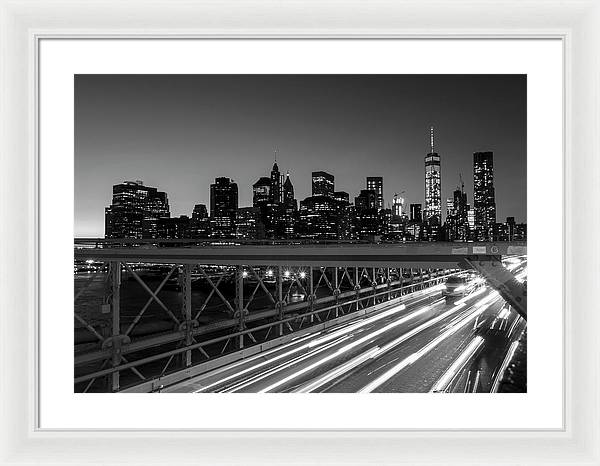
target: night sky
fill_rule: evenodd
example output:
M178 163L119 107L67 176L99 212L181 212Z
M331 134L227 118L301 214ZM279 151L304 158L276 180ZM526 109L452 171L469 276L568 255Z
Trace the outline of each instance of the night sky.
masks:
M462 173L469 204L473 203L473 151L494 151L494 171L498 222L513 215L517 222L526 222L526 75L106 75L76 75L75 80L75 236L104 237L104 208L111 203L112 185L127 180L139 180L168 193L172 216L190 215L195 203L209 204L209 186L216 176L232 177L239 185L240 207L252 205L252 185L260 176L269 176L275 147L278 151L277 161L282 173L289 171L298 201L310 195L312 171L326 170L335 176L335 189L350 192L351 201L366 185L366 176L383 176L386 207L395 192L401 192L407 203L424 203L424 158L429 149L429 126L435 126L436 148L442 162L442 199L444 218L446 198L451 197Z

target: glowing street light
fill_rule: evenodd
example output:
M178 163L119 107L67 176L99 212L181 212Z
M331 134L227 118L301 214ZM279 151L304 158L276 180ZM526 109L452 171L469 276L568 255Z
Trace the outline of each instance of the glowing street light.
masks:
M242 273L242 278L246 278L248 277L248 273L245 269Z
M302 271L301 273L300 271L300 275L299 273L301 279L304 279L306 277L306 273Z
M285 278L289 278L290 276L290 271L288 270L287 269L284 273Z

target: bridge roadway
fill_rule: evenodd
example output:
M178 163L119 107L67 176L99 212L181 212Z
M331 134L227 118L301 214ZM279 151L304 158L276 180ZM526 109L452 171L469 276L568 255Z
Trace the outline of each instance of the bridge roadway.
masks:
M77 244L74 251L75 259L84 260L90 259L94 260L161 263L233 265L241 264L250 266L261 265L340 267L356 267L455 268L461 267L472 268L467 261L498 261L502 256L513 255L523 255L527 254L525 242L474 243L445 243L441 242L382 244L354 244L340 243L311 245L289 243L272 245L258 244L219 244L209 243L201 246L191 243L185 248L185 240L179 240L170 247L157 247L149 240L135 240L144 243L135 247L114 246L108 247L88 247L83 243Z
M447 303L441 297L440 287L433 287L407 296L404 301L382 309L378 312L320 331L299 337L281 346L162 389L163 392L361 392L487 392L494 391L526 325L526 321L489 286L483 284L466 298ZM514 271L521 280L526 276L524 265Z

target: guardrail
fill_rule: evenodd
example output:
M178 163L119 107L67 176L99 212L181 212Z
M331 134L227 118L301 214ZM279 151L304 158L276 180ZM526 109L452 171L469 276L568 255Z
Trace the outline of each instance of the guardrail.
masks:
M413 276L410 283L404 278L402 269L330 267L287 268L285 272L281 266L249 267L241 265L224 268L220 278L208 276L201 265L173 264L156 289L151 289L131 264L125 261L110 261L107 268L101 268L106 282L103 309L111 314L111 336L103 335L75 311L75 319L98 340L97 349L75 355L76 372L75 383L77 391L88 391L98 380L107 378L112 391L120 391L122 373L127 370L126 384L140 383L215 358L232 351L298 331L308 326L367 308L429 286L438 284L457 271L429 271ZM131 324L125 330L121 324L121 275L125 270L149 295L146 305L139 310ZM173 330L141 338L132 338L132 332L152 302L156 302L172 322ZM170 309L160 300L159 293L177 270L181 287L181 310ZM196 309L195 316L192 308L191 283L193 272L202 276L211 289L209 296ZM207 325L200 325L198 319L212 297L218 297L222 303L226 318ZM232 303L220 290L223 277L228 274L235 280L235 296ZM271 302L271 307L260 310L250 310L250 305L260 295ZM302 302L291 303L289 299L292 285L303 291ZM275 269L275 290L271 291L265 282L265 274ZM244 297L244 281L252 279L253 293ZM328 294L317 298L317 291L326 289ZM84 288L78 291L74 302L85 292Z

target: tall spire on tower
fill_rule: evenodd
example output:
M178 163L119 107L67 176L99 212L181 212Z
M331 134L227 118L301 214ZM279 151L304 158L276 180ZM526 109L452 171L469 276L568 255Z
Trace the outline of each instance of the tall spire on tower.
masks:
M274 160L273 171L279 172L278 166L277 164L277 160L278 150L276 147L274 150Z
M431 147L430 153L434 153L434 128L432 125L430 128L430 149Z

